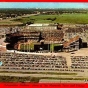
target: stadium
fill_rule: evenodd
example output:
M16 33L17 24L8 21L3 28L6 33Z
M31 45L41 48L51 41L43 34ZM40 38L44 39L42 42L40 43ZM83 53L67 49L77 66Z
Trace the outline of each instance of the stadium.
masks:
M87 52L88 54L87 41L87 37L84 38L83 35L87 33L85 27L78 27L72 28L67 25L57 24L30 24L32 25L27 25L23 28L15 27L16 28L12 28L10 27L7 32L7 30L5 30L5 33L0 40L0 71L2 71L2 73L0 75L3 75L3 71L7 72L7 75L5 72L5 74L7 77L10 73L12 78L13 77L16 76L17 78L20 74L21 77L25 76L35 77L33 78L35 82L62 82L69 82L67 81L74 82L84 82L84 80L87 80L87 76L86 72L88 72L88 67L87 62L88 64L88 59ZM59 75L61 77L58 77L58 73ZM82 53L85 52L85 55ZM32 82L31 80L28 81ZM74 78L73 76L74 74Z
M6 32L6 40L4 40L8 43L7 45L7 49L12 50L10 49L15 50L29 52L36 52L40 51L53 52L64 51L68 51L77 50L83 47L84 47L82 41L82 40L79 35L71 36L71 38L67 37L66 39L65 31L63 28L63 25L61 24L32 24L30 25L29 25L24 29L20 31L16 30L14 31L10 30L7 34ZM66 32L70 33L69 32L69 28L67 31L66 29ZM87 47L87 43L85 43L85 47ZM80 29L79 31L81 31Z

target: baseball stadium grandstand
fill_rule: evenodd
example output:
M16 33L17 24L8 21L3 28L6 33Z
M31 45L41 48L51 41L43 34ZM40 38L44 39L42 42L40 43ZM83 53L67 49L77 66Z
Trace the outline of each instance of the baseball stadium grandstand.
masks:
M68 40L67 40L63 37L67 35L64 33L63 26L59 28L58 29L59 25L60 24L55 25L57 24L48 25L50 24L32 24L28 26L27 27L20 31L16 30L13 33L11 29L7 34L6 32L6 40L4 40L8 43L6 47L6 48L10 50L16 50L20 51L33 52L43 51L54 52L61 51L70 50L68 51L72 50L76 50L82 47L80 44L81 43L80 40L80 36L78 35L73 36L72 38L68 38ZM70 29L66 30L66 34L68 32L69 34L69 30ZM76 31L78 32L81 30Z

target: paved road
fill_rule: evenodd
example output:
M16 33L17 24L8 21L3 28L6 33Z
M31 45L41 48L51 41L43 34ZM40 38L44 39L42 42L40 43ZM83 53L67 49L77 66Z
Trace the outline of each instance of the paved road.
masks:
M16 73L0 73L0 76L16 76L25 77L29 76L34 77L50 77L63 78L84 78L86 76L82 77L84 76L72 75L62 75L50 74L40 74L42 73L38 74L28 74Z

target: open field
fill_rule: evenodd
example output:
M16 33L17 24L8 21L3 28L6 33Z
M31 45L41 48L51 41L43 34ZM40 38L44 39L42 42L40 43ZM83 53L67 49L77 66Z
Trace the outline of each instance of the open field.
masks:
M80 13L76 14L78 13L74 14L68 14L70 13L66 14L54 15L45 15L37 14L39 15L33 14L35 15L31 14L33 15L21 16L14 18L10 18L2 20L0 20L0 25L15 25L26 24L27 22L31 23L29 22L34 23L63 23L78 24L88 24L88 16L87 18L88 14L84 14Z
M28 17L35 15L37 14L28 14L24 16L19 16L15 18L9 18L1 20L0 21L0 25L22 25L23 23L19 21L15 21L13 20L18 19Z
M17 74L17 76L11 75L10 77L9 74L8 75L4 75L4 76L1 75L0 77L0 82L27 82L28 81L28 82L35 82L35 83L38 83L40 81L41 82L41 80L44 82L45 81L47 82L46 80L50 80L51 81L52 80L52 82L55 82L55 80L60 80L60 83L62 81L64 82L64 81L66 82L70 80L70 82L74 82L75 81L75 82L82 82L83 84L84 80L88 80L88 78L84 78L82 77L82 78L81 77L75 77L73 78L73 77L60 77L60 76L59 77L32 77L32 76L24 76L24 77L20 76L20 74ZM66 80L66 81L65 81Z
M81 14L83 13L76 14L78 13L74 14L69 14L68 12L68 14L54 15L39 15L28 17L24 17L17 19L12 20L15 21L16 21L24 23L28 22L41 23L66 23L79 24L88 24L88 16L87 18L88 14Z

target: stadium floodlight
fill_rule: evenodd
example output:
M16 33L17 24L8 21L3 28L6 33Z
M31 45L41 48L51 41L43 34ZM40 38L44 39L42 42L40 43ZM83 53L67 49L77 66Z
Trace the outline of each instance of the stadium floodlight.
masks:
M23 44L24 42L23 46L23 50L25 53L25 33L24 35L24 40Z
M30 40L28 45L29 49L29 53L30 51L30 47L31 49L30 44Z
M48 38L48 52L49 50L49 46L50 48L49 43L49 37ZM48 36L50 35L50 31L48 34Z
M52 38L52 54L53 52L54 44L53 37ZM54 37L54 34L53 35Z

